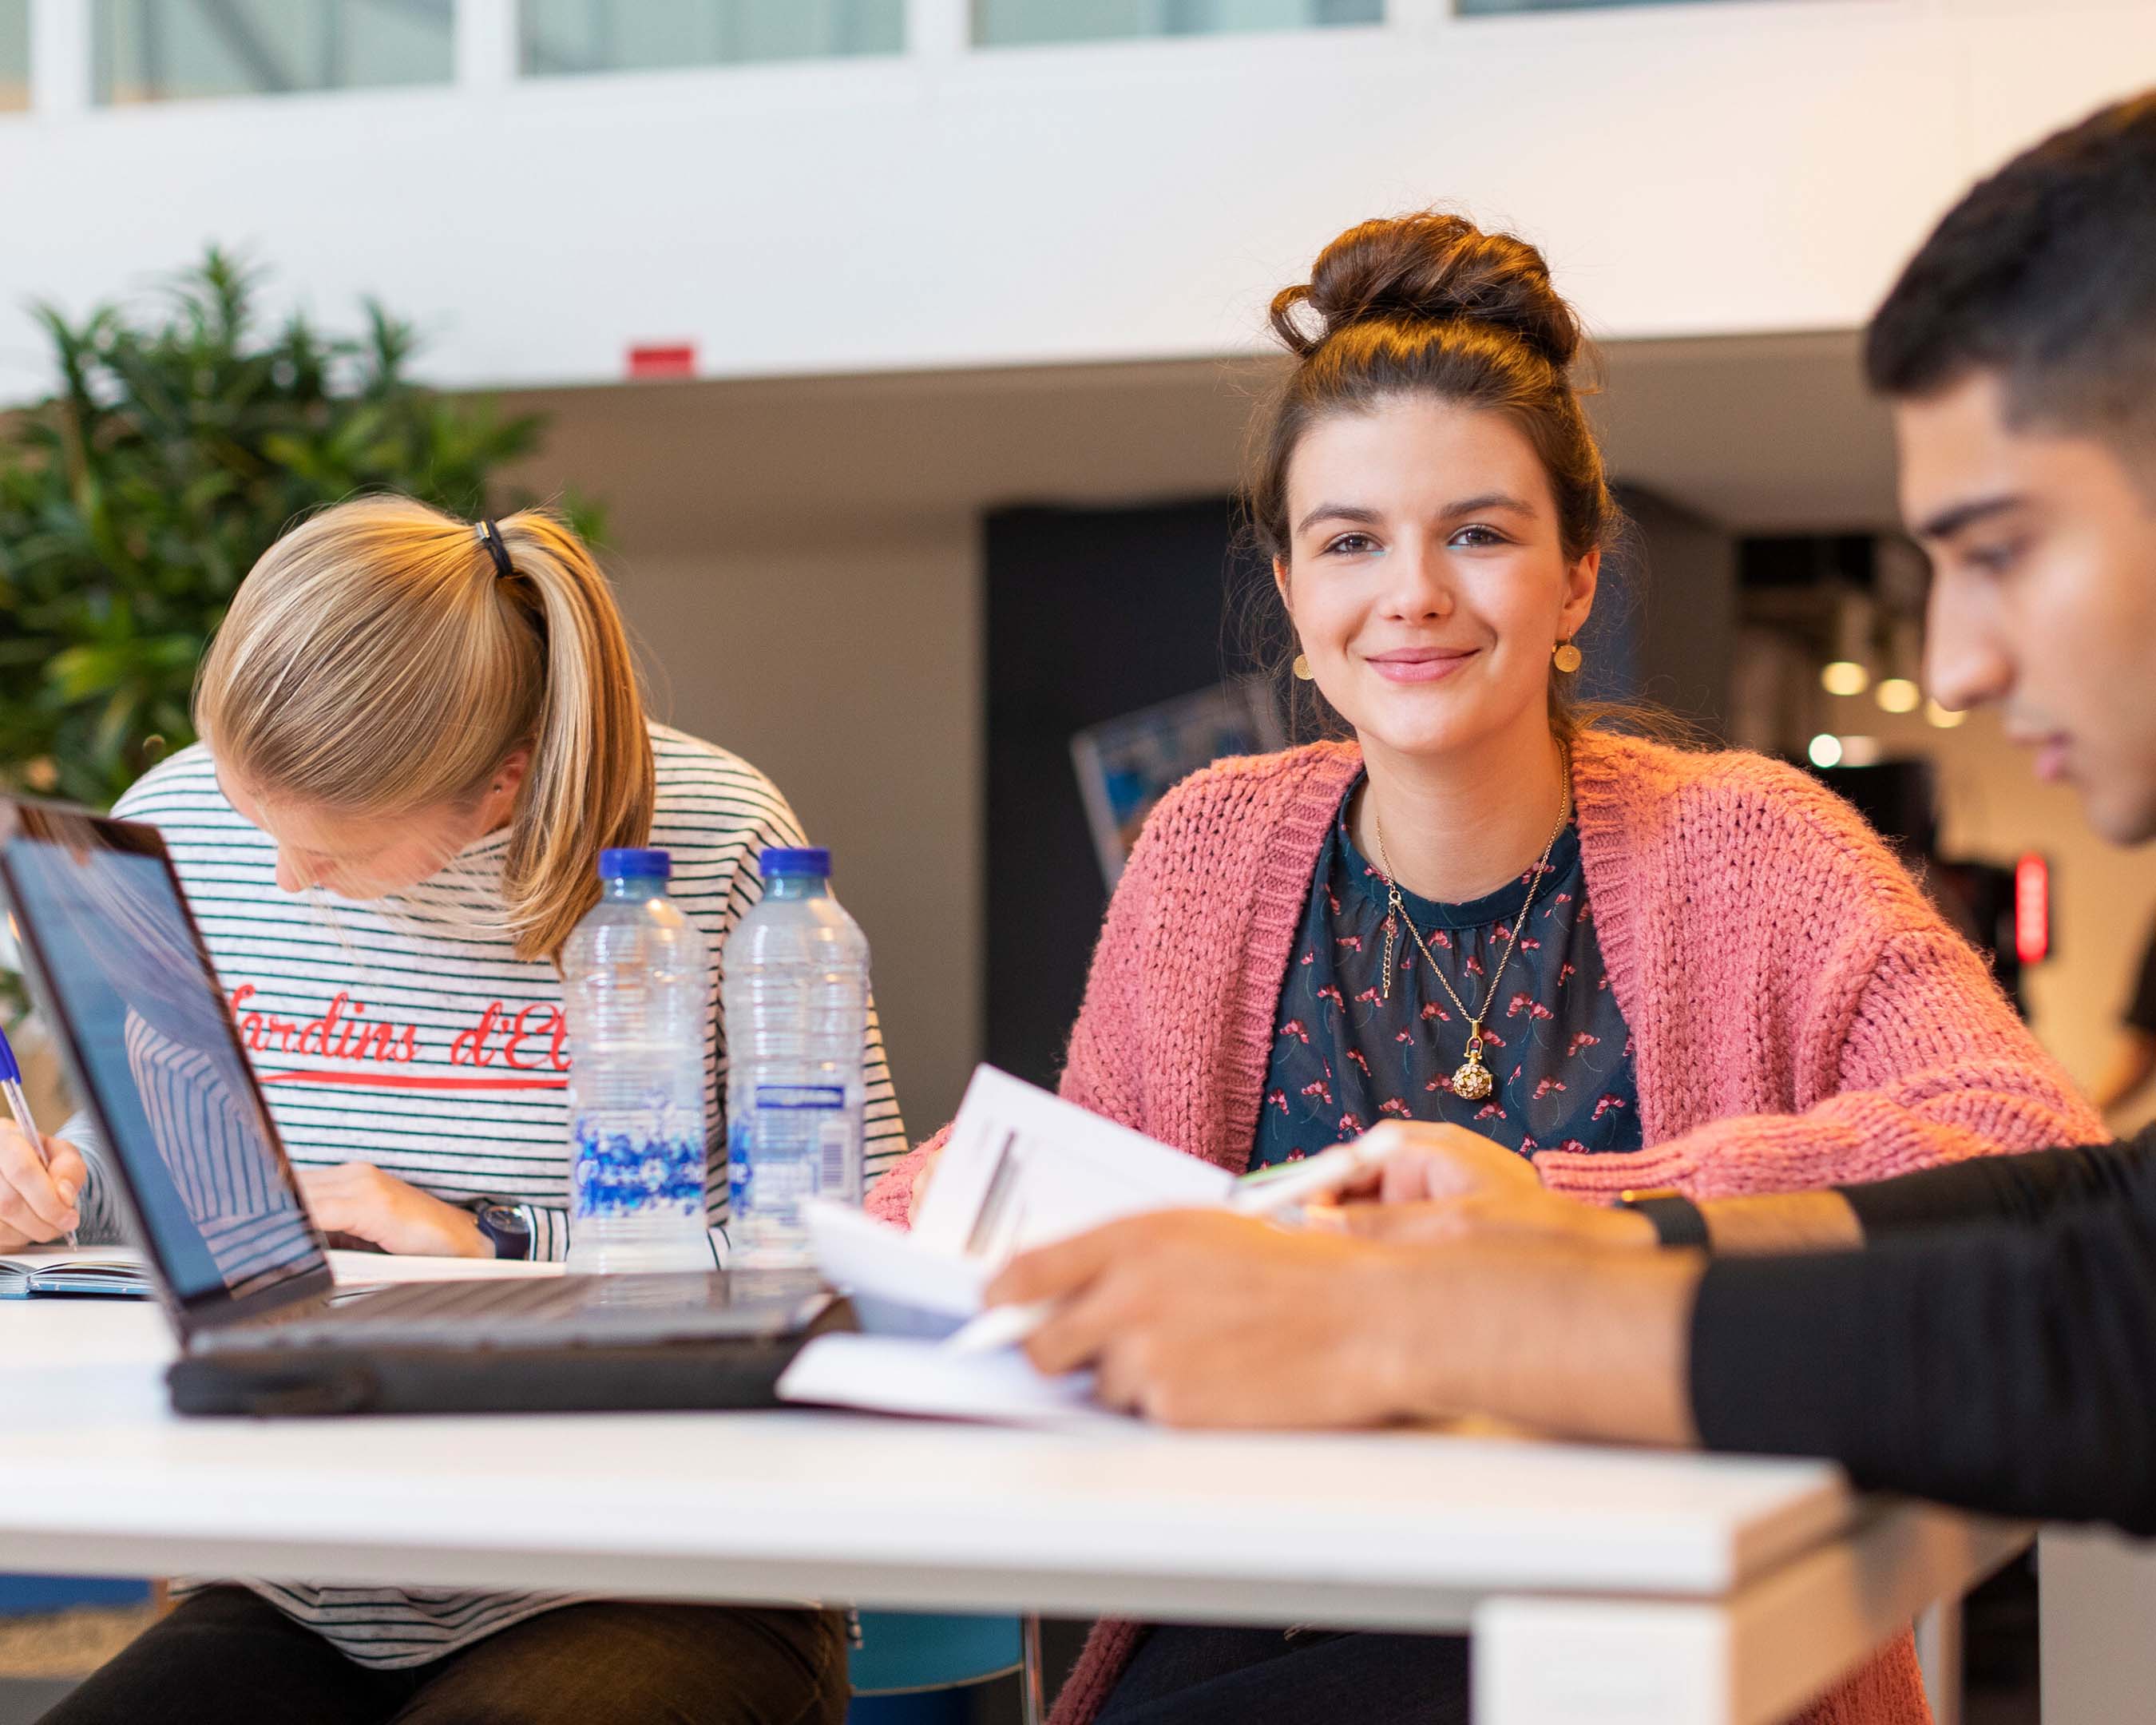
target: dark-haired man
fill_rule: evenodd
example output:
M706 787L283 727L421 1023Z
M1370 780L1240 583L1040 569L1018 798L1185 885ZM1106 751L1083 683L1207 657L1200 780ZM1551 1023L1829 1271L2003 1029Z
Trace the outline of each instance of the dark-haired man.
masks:
M1401 1150L1386 1178L1450 1201L1364 1209L1368 1239L1286 1234L1214 1214L1147 1217L1029 1255L1005 1272L995 1297L1063 1301L1030 1349L1046 1370L1094 1363L1107 1398L1185 1424L1342 1424L1478 1409L1568 1434L1838 1458L1859 1482L2018 1516L2094 1519L2156 1531L2156 1141L1976 1160L1870 1187L1696 1208L1673 1198L1602 1214L1541 1194L1524 1166L1463 1134L1396 1125ZM2122 844L2156 839L2156 93L2107 109L2024 154L1971 192L1930 236L1874 319L1866 345L1870 381L1894 406L1906 521L1933 557L1928 677L1948 706L1996 703L2045 778L2073 783L2096 829ZM1455 1236L1440 1250L1415 1238L1430 1230Z

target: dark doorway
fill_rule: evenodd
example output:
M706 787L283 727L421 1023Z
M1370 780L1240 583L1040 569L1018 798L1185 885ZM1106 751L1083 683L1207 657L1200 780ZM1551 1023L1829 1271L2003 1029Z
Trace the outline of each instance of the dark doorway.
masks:
M987 718L987 1058L1034 1083L1052 1084L1058 1074L1107 895L1071 761L1071 738L1084 727L1210 686L1251 668L1243 651L1242 609L1260 597L1269 578L1258 561L1235 554L1233 506L1224 498L1110 510L1020 507L992 512L985 521Z

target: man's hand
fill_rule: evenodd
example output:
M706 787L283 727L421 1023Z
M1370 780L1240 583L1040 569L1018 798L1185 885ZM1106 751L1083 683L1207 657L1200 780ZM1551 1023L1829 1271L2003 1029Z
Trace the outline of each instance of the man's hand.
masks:
M1363 1238L1399 1244L1498 1237L1562 1239L1599 1245L1652 1247L1658 1242L1651 1223L1633 1212L1587 1204L1545 1189L1528 1158L1470 1130L1445 1124L1394 1121L1380 1123L1357 1147L1371 1159L1363 1172L1342 1189L1337 1221L1346 1231Z
M1603 1250L1572 1241L1528 1238L1413 1249L1277 1227L1220 1211L1161 1212L1122 1221L1015 1258L987 1291L991 1304L1051 1301L1058 1307L1027 1345L1033 1363L1048 1373L1092 1367L1100 1399L1175 1426L1350 1427L1477 1412L1561 1435L1670 1445L1694 1442L1686 1367L1691 1307L1702 1261L1694 1254Z
M1026 1350L1038 1369L1053 1373L1092 1367L1101 1401L1177 1426L1354 1426L1376 1425L1424 1410L1411 1404L1402 1355L1413 1347L1415 1263L1405 1254L1337 1237L1286 1230L1220 1211L1184 1211L1146 1214L1022 1255L1009 1265L988 1291L992 1304L1055 1300L1060 1308L1033 1337Z
M59 1240L80 1224L77 1201L87 1178L87 1168L76 1147L64 1139L44 1137L42 1154L19 1127L10 1122L0 1124L0 1252L43 1245Z
M348 1235L367 1241L389 1254L485 1258L494 1255L494 1245L480 1231L473 1213L433 1197L368 1163L350 1163L326 1168L302 1168L297 1171L302 1194L313 1219L325 1233Z

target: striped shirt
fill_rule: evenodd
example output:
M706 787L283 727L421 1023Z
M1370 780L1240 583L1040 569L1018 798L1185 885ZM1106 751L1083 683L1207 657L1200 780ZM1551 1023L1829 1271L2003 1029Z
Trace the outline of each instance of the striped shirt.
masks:
M173 1038L131 1011L124 1034L129 1067L157 1151L224 1286L238 1299L296 1273L316 1260L318 1247L266 1155L258 1113L245 1094L244 1076L225 1047L195 1045Z
M158 828L166 841L289 1156L300 1167L366 1162L454 1204L487 1199L517 1207L531 1228L535 1257L562 1258L567 1247L567 1047L562 979L551 962L516 957L499 888L507 833L479 840L428 883L390 898L365 902L276 887L275 844L235 812L219 789L208 751L197 745L160 765L125 793L114 813ZM762 891L757 864L762 849L804 842L793 814L767 778L724 749L654 725L657 798L649 844L671 854L670 896L703 932L713 958L706 1048L708 1216L722 1230L728 1194L723 1120L727 1056L717 993L726 937ZM577 1596L249 1584L362 1664L403 1667L439 1658L514 1622ZM865 1056L865 1178L871 1182L905 1151L905 1136L872 1005ZM94 1159L82 1206L85 1235L116 1238L121 1222ZM146 1045L135 1054L140 1079L171 1057Z

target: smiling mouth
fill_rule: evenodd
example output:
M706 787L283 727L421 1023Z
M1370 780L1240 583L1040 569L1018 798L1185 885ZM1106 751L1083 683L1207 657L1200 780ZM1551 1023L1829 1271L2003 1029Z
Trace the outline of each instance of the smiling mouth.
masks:
M1367 655L1365 662L1380 675L1394 683L1419 684L1438 681L1453 674L1475 656L1476 649L1401 649L1386 654Z

